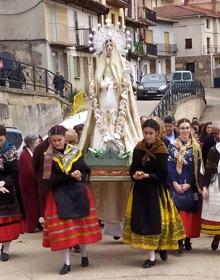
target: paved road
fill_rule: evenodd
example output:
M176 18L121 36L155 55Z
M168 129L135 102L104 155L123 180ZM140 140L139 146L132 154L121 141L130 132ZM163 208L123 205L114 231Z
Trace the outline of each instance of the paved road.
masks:
M159 102L159 100L154 100L156 101L150 100L140 100L142 101L137 101L136 100L139 114L140 117L144 115L149 116L154 109L157 105Z
M220 279L220 270L219 266L220 260L220 250L213 253L210 249L211 238L206 236L193 240L193 251L185 253L180 257L175 253L170 253L167 263L160 260L157 255L157 263L155 267L148 269L143 269L141 266L143 261L146 257L145 251L130 248L119 241L115 241L109 237L104 237L103 241L96 245L90 245L88 250L91 264L89 268L82 268L79 266L80 260L80 255L72 252L72 268L71 272L63 276L58 275L58 271L63 262L61 252L52 253L49 249L41 248L41 233L35 234L26 234L20 237L19 240L14 242L11 248L11 257L9 261L4 263L0 261L0 280L55 280L59 279L84 280L111 280L126 280L141 279L145 280L149 279L154 280L215 280Z
M203 122L211 121L220 120L220 89L208 88L210 89L206 89L206 94L207 106L200 119Z

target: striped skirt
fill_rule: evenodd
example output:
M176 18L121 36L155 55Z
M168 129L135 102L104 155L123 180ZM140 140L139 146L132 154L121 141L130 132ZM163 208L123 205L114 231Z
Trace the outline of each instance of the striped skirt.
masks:
M140 235L132 232L131 227L131 217L133 198L133 191L131 191L128 202L124 225L123 240L124 243L134 248L138 248L150 250L178 250L178 240L185 238L185 235L182 222L178 212L171 198L169 192L166 197L164 190L162 193L162 197L160 199L161 224L161 233L156 235ZM161 202L163 198L163 203Z
M102 237L96 212L93 198L90 190L87 187L87 194L89 199L90 205L90 213L88 217L77 219L69 219L65 220L58 217L57 212L57 206L52 192L49 193L47 197L45 211L44 219L43 242L43 247L50 247L52 251L63 250L74 246L78 244L88 244L95 243L101 240Z
M202 219L201 230L201 232L206 234L213 235L220 235L220 222L218 222L210 221Z
M0 217L0 243L17 239L21 233L24 233L24 224L22 220L20 215L16 216L8 217Z

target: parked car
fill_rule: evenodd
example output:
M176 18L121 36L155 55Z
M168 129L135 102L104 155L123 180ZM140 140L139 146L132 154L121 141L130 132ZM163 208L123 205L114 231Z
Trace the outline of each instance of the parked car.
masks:
M160 74L150 74L142 77L141 82L138 83L137 90L137 100L146 99L161 99L166 92L169 86L169 85L165 76L166 75Z
M172 88L176 93L180 92L185 93L190 93L195 94L196 92L196 84L193 79L193 77L191 71L181 70L183 71L175 71L172 75L171 80Z
M21 152L22 152L25 145L24 140L24 138L22 132L18 129L14 127L6 127L6 140L15 146L17 151L18 156L20 156Z
M11 54L7 52L0 52L0 85L3 86L7 86L15 88L24 88L25 86L26 81L21 64L15 60L14 56Z
M191 71L187 71L183 70L184 71L175 71L172 75L171 81L174 82L191 82L193 81L193 77Z

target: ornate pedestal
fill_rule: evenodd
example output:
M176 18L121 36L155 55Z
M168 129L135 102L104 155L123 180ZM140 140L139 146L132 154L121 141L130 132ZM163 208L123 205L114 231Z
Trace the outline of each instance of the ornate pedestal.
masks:
M90 186L94 196L97 211L99 219L108 222L120 222L124 217L128 198L131 187L131 181L129 173L128 157L124 158L119 158L116 154L108 153L103 154L98 156L95 153L89 152L85 156L85 160L91 169L91 181Z

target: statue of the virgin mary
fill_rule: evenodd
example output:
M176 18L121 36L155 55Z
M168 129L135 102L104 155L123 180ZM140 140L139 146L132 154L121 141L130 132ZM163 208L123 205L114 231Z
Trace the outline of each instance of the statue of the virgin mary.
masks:
M91 50L95 51L96 57L96 69L95 80L90 82L90 91L91 107L89 111L80 142L80 148L85 152L89 149L96 152L98 150L108 154L112 153L120 158L129 153L129 158L135 146L142 138L142 133L140 121L130 78L131 69L129 63L124 56L129 47L127 36L125 30L107 23L105 26L99 28L97 32L93 32L90 39ZM91 186L94 196L99 219L105 221L104 233L121 237L122 233L122 222L124 215L131 183L128 181L118 181L113 178L103 182L91 182Z
M134 95L130 78L130 66L128 61L122 56L128 48L128 43L126 37L126 33L118 27L108 24L102 28L99 28L99 31L93 35L91 42L96 52L96 69L95 80L90 83L90 97L92 101L92 108L88 114L81 140L80 145L84 151L88 148L97 149L105 151L115 151L119 156L125 153L132 152L135 145L142 137L141 127Z

